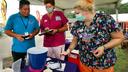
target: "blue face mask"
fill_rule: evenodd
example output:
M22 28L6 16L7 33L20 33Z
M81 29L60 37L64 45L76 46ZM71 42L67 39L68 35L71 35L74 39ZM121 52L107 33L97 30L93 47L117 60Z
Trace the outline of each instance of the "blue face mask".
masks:
M83 21L87 18L86 17L80 14L77 14L76 16L76 20L79 21Z
M46 8L47 12L49 13L53 12L54 8L52 7L50 8Z

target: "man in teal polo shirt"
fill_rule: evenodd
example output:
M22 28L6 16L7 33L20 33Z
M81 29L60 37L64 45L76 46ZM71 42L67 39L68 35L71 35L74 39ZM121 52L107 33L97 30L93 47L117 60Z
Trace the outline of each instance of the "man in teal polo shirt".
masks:
M13 41L12 50L13 61L15 61L21 58L22 58L23 61L26 61L24 60L26 55L27 49L32 48L30 47L35 47L35 37L34 37L39 31L39 26L38 22L34 16L30 15L30 2L26 0L21 0L19 6L19 13L14 14L10 16L5 27L5 33L9 36L13 37Z

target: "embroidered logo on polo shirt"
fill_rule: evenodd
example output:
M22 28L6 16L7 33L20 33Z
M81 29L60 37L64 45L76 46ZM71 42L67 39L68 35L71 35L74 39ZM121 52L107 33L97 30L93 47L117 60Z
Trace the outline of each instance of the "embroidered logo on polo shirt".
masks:
M56 16L56 21L60 21L61 19L61 17L60 16Z

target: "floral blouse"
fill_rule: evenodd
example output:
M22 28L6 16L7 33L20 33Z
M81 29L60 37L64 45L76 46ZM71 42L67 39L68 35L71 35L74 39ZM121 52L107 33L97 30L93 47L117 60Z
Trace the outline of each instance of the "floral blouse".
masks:
M107 43L112 39L110 35L110 33L120 31L121 29L119 25L120 24L117 24L113 18L109 15L97 13L94 17L92 23L91 21L91 25L88 27L83 23L85 22L80 21L76 21L73 27L72 28L71 33L78 38L78 42L80 58L81 62L90 67L101 68L107 68L114 65L116 61L116 57L115 50L114 48L110 48L105 50L103 55L99 58L97 58L93 55L93 51L97 49L98 47L103 45Z

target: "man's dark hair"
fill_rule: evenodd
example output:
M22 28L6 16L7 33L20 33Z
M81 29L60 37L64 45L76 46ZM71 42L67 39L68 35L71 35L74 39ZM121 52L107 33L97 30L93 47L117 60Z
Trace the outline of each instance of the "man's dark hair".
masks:
M25 5L30 5L30 2L27 0L20 0L19 7L20 8L21 8Z
M48 4L49 3L54 6L55 6L55 1L53 0L44 0L44 4Z

